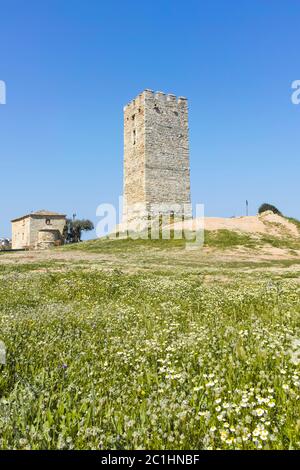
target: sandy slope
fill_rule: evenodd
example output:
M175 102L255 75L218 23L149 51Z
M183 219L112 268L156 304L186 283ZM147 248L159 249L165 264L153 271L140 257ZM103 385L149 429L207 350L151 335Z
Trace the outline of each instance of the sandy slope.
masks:
M264 214L255 216L248 216L233 218L204 217L204 229L209 231L226 230L255 234L268 234L274 236L287 236L295 238L299 237L300 234L296 225L284 218L271 212L265 212ZM190 229L194 230L203 227L203 220L199 219L196 219L184 222L184 228L188 230ZM176 223L173 228L180 228L180 224Z

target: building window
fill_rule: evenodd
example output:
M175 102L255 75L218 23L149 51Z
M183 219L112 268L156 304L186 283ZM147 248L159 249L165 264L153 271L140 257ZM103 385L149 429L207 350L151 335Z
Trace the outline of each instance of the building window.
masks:
M133 133L133 145L137 144L136 143L136 131L134 128Z
M51 225L51 221L48 217L46 220L46 225Z

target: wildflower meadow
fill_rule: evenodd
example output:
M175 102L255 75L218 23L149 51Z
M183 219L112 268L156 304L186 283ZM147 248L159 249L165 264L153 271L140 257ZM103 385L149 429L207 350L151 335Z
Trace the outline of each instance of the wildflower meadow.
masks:
M0 365L0 449L300 449L300 289L297 269L278 271L263 266L249 274L247 266L207 266L198 270L156 271L135 270L131 272L111 266L103 268L98 264L44 262L40 264L0 264L0 340L6 345L6 364Z

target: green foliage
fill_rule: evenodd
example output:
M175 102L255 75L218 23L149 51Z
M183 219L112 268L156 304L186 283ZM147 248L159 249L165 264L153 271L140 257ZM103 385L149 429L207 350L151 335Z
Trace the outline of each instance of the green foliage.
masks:
M86 241L78 245L72 245L63 247L64 251L77 250L97 253L106 252L106 251L119 253L138 250L144 248L170 249L177 248L184 248L186 243L184 239L180 240L175 240L173 239L169 240L157 239L159 240L141 239L134 240L130 238L118 239L113 240L108 238L103 238L95 240Z
M82 232L85 231L90 231L94 229L94 225L93 224L90 220L86 219L67 219L65 227L63 232L63 236L66 243L77 243L81 241Z
M169 240L161 238L157 240L145 239L140 239L134 240L130 238L118 239L113 240L108 238L105 238L84 242L79 245L69 246L65 246L62 250L77 250L95 252L93 253L111 251L120 252L133 251L144 248L151 248L163 250L185 249L187 240L184 238L178 240L174 238L174 232L171 231ZM204 246L220 248L224 249L239 246L253 247L258 243L251 236L227 230L220 230L213 232L209 231L205 231L204 238Z
M253 247L257 244L257 240L255 240L249 235L236 232L224 229L223 230L213 231L205 231L205 246L215 247L224 249L233 247L238 246Z
M261 214L265 212L270 211L274 213L275 214L282 216L282 214L274 205L267 203L265 203L261 205L258 210L258 213Z
M7 364L0 367L0 449L7 449L240 449L300 449L299 404L300 373L298 360L300 327L300 287L297 280L281 278L270 270L260 268L247 277L240 272L238 263L227 268L217 265L212 276L212 264L196 273L154 275L150 273L124 274L119 269L104 273L94 266L64 268L56 263L36 263L32 265L0 267L0 338L7 346ZM203 273L213 278L204 284ZM230 278L230 282L221 282L221 275Z
M298 219L290 217L286 217L286 219L295 225L296 225L296 226L298 229L299 231L299 235L300 233L300 221Z

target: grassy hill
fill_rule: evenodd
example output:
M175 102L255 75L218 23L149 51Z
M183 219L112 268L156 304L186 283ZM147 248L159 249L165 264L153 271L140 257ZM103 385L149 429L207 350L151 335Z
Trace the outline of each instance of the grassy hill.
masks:
M43 252L6 253L0 255L0 339L6 346L7 365L0 365L0 447L4 449L242 449L300 449L299 409L300 365L300 261L297 238L222 230L206 232L204 249L185 250L185 240L97 240Z
M224 249L238 247L242 247L256 249L260 249L266 246L294 250L300 250L300 222L296 219L282 217L269 212L259 216L253 217L244 217L228 219L216 218L206 218L204 222L205 227L204 234L204 248L213 248ZM139 239L123 238L111 239L108 237L100 239L84 242L80 244L65 246L63 250L77 250L95 252L93 253L101 252L106 250L125 251L142 247L146 248L165 249L186 249L187 240L185 236L181 239L174 239L174 224L169 229L171 240L164 239L162 233L166 233L168 229L164 229L160 234L160 240L150 240L150 234L141 234L141 238L144 237L149 239ZM191 233L191 224L188 223L183 226L186 230L185 234ZM197 224L192 228L195 230Z

